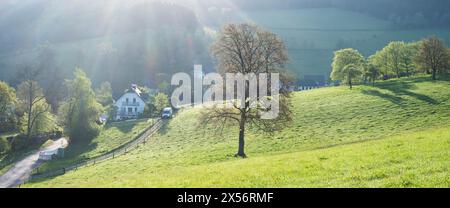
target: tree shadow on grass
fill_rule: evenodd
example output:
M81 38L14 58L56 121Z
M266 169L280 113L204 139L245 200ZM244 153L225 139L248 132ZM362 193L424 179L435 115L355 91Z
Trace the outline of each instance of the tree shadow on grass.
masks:
M98 144L97 143L93 143L92 140L89 140L85 141L81 141L75 142L70 144L65 153L66 158L71 158L75 157L80 156L84 153L89 152L97 148Z
M368 95L379 97L383 99L387 100L393 103L398 105L402 105L402 103L404 100L403 98L388 94L380 92L381 91L375 90L362 90L362 93Z
M418 88L413 84L418 82L429 81L429 79L422 77L420 77L415 79L403 80L387 81L382 83L378 83L375 87L392 92L395 96L385 94L378 91L378 95L376 92L371 92L373 96L374 95L382 97L392 101L396 103L400 100L396 99L398 98L402 99L402 98L398 96L408 96L433 105L439 104L439 102L429 96L411 91L412 90L413 90ZM368 90L371 91L376 91L374 90ZM397 98L393 98L393 97L397 97ZM366 94L370 94L370 91L369 93Z

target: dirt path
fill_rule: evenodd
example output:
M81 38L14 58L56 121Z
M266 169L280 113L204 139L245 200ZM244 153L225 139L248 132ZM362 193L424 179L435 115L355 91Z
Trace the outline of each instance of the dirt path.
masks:
M7 171L4 175L0 176L0 188L7 188L16 187L24 182L31 174L34 168L38 167L43 163L40 161L38 161L40 151L53 150L63 147L67 146L67 140L64 138L62 138L57 140L51 145L47 147L34 152L15 164L11 169Z

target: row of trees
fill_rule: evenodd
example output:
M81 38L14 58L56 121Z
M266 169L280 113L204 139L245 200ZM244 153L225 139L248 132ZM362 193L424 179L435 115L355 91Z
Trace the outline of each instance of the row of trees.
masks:
M97 135L99 128L96 122L105 108L104 104L112 103L111 91L105 90L97 97L91 86L91 81L81 69L76 69L73 80L66 80L64 84L65 92L64 100L59 104L57 109L53 109L49 102L45 93L51 89L45 90L34 80L40 75L36 70L28 69L23 80L15 89L4 82L0 81L0 123L2 127L1 132L18 131L19 136L14 137L10 142L13 150L21 149L34 142L34 139L50 133L61 135L63 128L72 141L88 139L92 138ZM102 100L106 103L101 103L97 100ZM110 101L106 102L107 98L104 97L109 97Z
M439 75L450 73L450 49L446 47L443 41L435 37L431 37L418 42L408 43L398 41L392 42L382 49L366 59L366 58L355 49L349 48L336 51L333 60L332 66L331 79L337 81L341 81L349 85L350 89L355 82L361 82L365 83L370 82L374 83L378 78L387 79L395 77L399 78L405 76L410 76L417 73L422 73L431 74L433 80L437 79Z

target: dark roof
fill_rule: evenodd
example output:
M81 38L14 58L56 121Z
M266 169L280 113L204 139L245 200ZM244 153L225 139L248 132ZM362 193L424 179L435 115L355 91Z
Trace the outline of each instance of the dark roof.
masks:
M123 93L119 94L117 94L117 93L113 95L114 100L118 100L119 99L126 93L135 93L144 101L148 101L150 97L149 94L141 92L142 91L138 89L140 88L135 84L132 84L131 87L125 90L124 91Z

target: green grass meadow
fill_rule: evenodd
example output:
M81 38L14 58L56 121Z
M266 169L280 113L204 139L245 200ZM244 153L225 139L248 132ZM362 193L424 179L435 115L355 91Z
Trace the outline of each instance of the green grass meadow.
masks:
M420 77L396 79L377 83L375 87L367 86L357 86L351 91L346 86L325 88L295 93L293 99L293 122L282 131L271 134L264 134L253 129L248 129L246 137L246 152L249 158L241 159L233 157L237 149L237 127L231 123L225 123L222 132L210 126L200 126L198 122L199 108L183 110L145 145L123 156L53 178L40 179L25 185L29 187L449 187L450 121L450 81L430 81L429 77Z
M139 120L135 120L108 124L103 127L99 135L91 141L85 142L72 142L66 150L64 159L54 160L44 164L39 169L40 172L49 171L59 169L91 158L96 157L109 152L133 140L149 126L153 124L154 119L141 119Z

